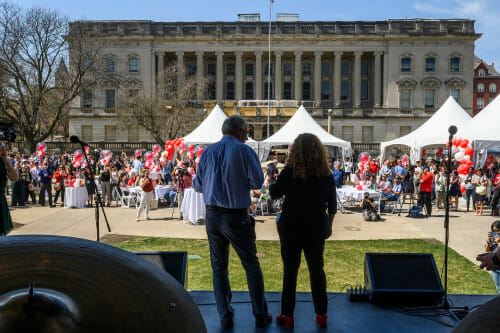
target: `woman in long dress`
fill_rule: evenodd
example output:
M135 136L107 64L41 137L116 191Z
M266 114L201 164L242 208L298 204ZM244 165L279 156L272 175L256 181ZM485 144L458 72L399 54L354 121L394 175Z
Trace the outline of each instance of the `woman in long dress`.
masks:
M327 307L326 278L323 267L323 256L325 241L332 233L333 218L336 212L336 192L334 180L329 169L325 150L318 138L312 134L306 133L298 136L294 142L286 165L275 184L270 186L270 194L274 200L285 196L282 212L278 222L278 232L280 237L281 253L284 266L283 286L281 304L281 314L276 317L278 324L291 328L295 325L293 315L295 304L295 296L298 270L301 262L301 254L303 250L309 269L312 295L316 316L316 320L320 327L327 327Z

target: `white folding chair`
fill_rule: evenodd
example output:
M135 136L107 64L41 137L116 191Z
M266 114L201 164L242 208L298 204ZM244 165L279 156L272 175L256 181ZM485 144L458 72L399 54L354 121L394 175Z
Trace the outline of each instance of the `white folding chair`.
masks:
M124 187L123 187L121 188L120 188L122 192L121 199L122 204L122 208L129 208L131 205L134 206L136 202L136 195L135 193L130 191L128 188Z
M112 197L112 201L115 201L117 205L122 199L118 185L113 187Z
M256 206L258 210L259 208L262 215L263 217L264 215L265 214L269 215L268 204L268 191L267 189L263 189L259 198L258 199L257 205Z

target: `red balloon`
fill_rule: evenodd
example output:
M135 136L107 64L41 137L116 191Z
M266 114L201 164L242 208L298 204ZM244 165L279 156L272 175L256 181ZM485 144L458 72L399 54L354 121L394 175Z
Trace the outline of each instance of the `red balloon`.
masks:
M135 149L135 156L137 157L142 155L142 152L141 151L137 149L136 151Z
M179 152L180 155L183 155L185 151L184 149L180 149Z
M457 140L459 139L455 138L453 139L452 140L452 145L457 146Z
M197 157L200 158L204 150L204 148L198 148L198 150L196 152Z
M462 142L462 139L456 139L456 144L453 145L457 146L457 148L461 146Z
M159 153L160 149L160 146L158 144L154 144L152 148L153 149L153 153Z
M152 161L154 157L153 153L151 151L147 151L149 152L146 152L144 156L146 161Z
M464 193L466 191L465 187L461 186L460 189L461 193Z
M83 157L83 152L80 150L76 150L74 154L73 161L80 162L81 162L81 161Z
M188 152L187 155L188 160L189 159L193 159L194 155L193 152Z
M469 140L467 139L463 139L460 145L460 147L464 148L468 148L467 147L469 143Z
M194 153L195 147L193 145L189 145L191 146L188 146L188 151Z
M464 154L470 156L471 158L474 152L473 148L469 146L465 148L464 153Z

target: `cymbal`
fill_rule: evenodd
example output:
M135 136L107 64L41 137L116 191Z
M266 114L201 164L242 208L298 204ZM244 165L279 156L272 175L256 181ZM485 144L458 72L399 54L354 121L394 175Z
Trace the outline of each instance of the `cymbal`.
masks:
M17 236L0 237L0 331L18 332L30 330L40 332L206 332L206 328L199 309L185 289L169 274L135 254L104 244L76 238L55 236L23 235Z

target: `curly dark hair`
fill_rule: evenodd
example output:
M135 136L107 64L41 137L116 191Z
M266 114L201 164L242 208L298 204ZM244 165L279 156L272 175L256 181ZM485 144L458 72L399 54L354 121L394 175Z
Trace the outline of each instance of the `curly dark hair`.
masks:
M293 177L305 179L309 178L319 178L328 176L330 172L327 161L326 150L318 138L315 134L305 133L299 135L295 140L292 146L286 165L293 169Z

